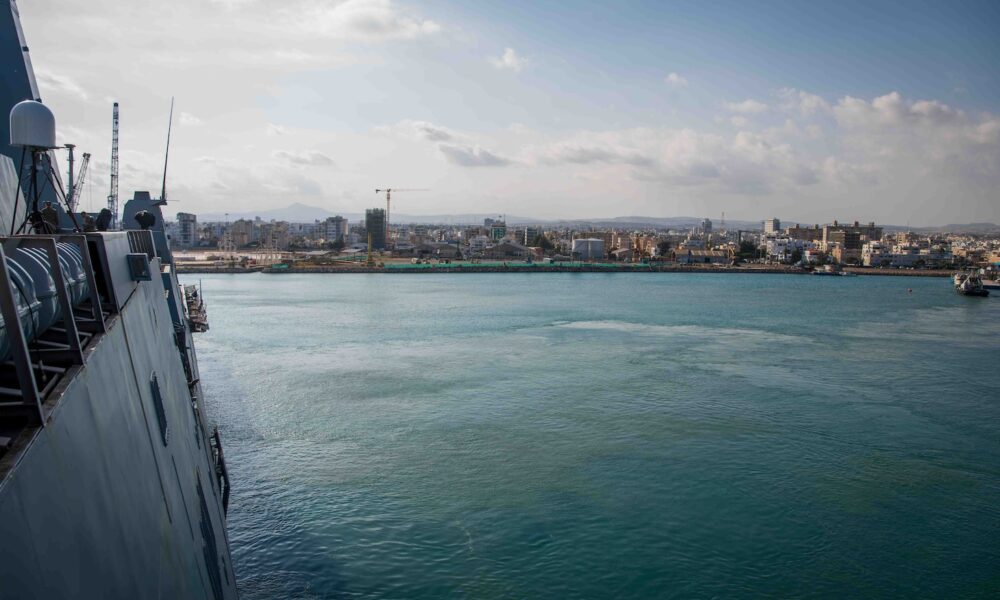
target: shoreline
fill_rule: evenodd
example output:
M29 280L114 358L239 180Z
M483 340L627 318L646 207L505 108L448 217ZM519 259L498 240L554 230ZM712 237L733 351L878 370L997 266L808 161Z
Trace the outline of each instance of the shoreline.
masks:
M464 273L730 273L810 275L814 272L799 269L776 267L722 267L673 265L669 266L635 265L612 266L602 265L488 265L462 264L441 266L432 265L415 268L405 267L358 267L316 266L295 268L249 267L225 267L177 266L178 274L237 274L256 273L279 274L395 274ZM861 276L929 277L950 277L954 270L915 270L881 269L858 267L845 267L843 271Z

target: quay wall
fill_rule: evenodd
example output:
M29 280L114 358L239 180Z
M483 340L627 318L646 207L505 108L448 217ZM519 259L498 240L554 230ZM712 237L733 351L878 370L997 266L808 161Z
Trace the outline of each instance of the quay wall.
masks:
M195 274L232 273L248 273L259 272L275 274L302 273L369 273L392 274L455 273L542 273L565 272L638 273L737 273L811 275L810 271L781 267L729 267L670 265L619 266L615 265L510 265L504 266L464 264L442 266L432 265L419 268L400 267L328 266L310 266L286 268L259 267L255 268L182 266L178 268L178 273ZM949 270L920 270L874 269L847 267L845 271L864 276L947 277L953 273Z

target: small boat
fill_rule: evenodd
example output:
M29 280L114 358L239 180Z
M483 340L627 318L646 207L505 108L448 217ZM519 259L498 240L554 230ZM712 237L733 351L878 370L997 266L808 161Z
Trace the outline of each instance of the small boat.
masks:
M834 264L828 264L823 266L823 270L816 270L811 274L818 276L841 276L848 275L848 273L842 271L840 265Z
M958 282L955 286L956 292L962 295L980 297L989 297L989 291L983 285L982 280L978 274L974 273L963 274L959 284Z

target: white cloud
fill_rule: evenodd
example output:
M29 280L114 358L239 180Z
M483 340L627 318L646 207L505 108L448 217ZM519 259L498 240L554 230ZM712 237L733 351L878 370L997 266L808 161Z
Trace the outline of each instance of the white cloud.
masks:
M272 156L291 165L298 166L332 166L335 162L327 155L318 151L311 151L299 152L280 150L272 152Z
M377 127L376 131L394 134L413 139L435 142L451 141L462 137L460 134L441 126L426 121L414 120L403 120L394 125Z
M665 80L668 84L678 87L684 87L688 85L688 80L684 77L675 72L670 72L667 76Z
M878 181L878 176L876 168L871 164L852 164L831 156L826 158L821 167L822 171L829 181L835 184L862 184L870 186L875 185Z
M976 126L972 136L975 141L981 144L996 144L1000 143L1000 118L991 118Z
M476 146L444 144L439 144L438 148L449 163L464 167L491 167L504 166L510 164L510 160L480 147Z
M230 10L238 8L242 8L254 3L258 0L209 0L210 3L218 5Z
M904 125L911 126L935 126L961 123L966 118L962 112L940 102L931 100L909 101L903 98L900 92L894 92L874 98L871 102L849 96L843 98L832 108L838 123L846 127L879 127Z
M286 127L272 123L268 123L266 129L267 135L272 136L277 136L286 135L290 132Z
M822 97L804 91L791 88L783 88L778 91L778 95L780 100L780 108L786 112L795 112L804 117L811 116L818 113L825 113L831 110L830 106Z
M43 100L50 91L55 94L66 96L74 100L88 100L88 93L71 77L43 69L36 69L35 73L39 91L42 96Z
M180 124L184 126L196 126L201 124L202 120L194 115L190 113L186 112L181 112L178 119Z
M547 165L572 164L580 165L597 164L623 164L637 166L646 166L652 164L652 159L637 149L611 143L602 144L596 139L587 139L587 135L580 138L559 142L538 148L532 149L528 152L532 163Z
M302 23L304 27L330 37L366 41L411 40L436 34L442 31L442 26L434 21L413 16L400 9L389 0L348 0L333 6L328 2L316 1L305 12L305 17Z
M490 58L490 62L495 68L503 70L509 70L518 73L527 65L527 60L523 57L518 55L513 48L506 48L501 56Z
M628 130L577 133L567 139L527 149L528 163L541 166L566 166L583 165L591 173L602 167L613 169L628 168L627 174L635 181L649 181L749 195L758 195L773 190L817 183L817 167L812 161L796 152L790 144L773 142L760 135L743 131L729 137L687 129L675 130L660 130L637 128ZM622 172L603 175L621 180Z
M726 107L729 111L744 114L758 114L768 110L768 106L761 102L752 99L748 99L741 102L735 103L726 103Z

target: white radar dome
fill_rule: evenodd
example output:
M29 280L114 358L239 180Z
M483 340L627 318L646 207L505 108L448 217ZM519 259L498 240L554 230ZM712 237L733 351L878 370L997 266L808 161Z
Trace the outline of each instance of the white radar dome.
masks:
M50 109L41 103L33 100L25 100L15 105L10 112L10 145L41 149L51 149L56 148L55 119Z

